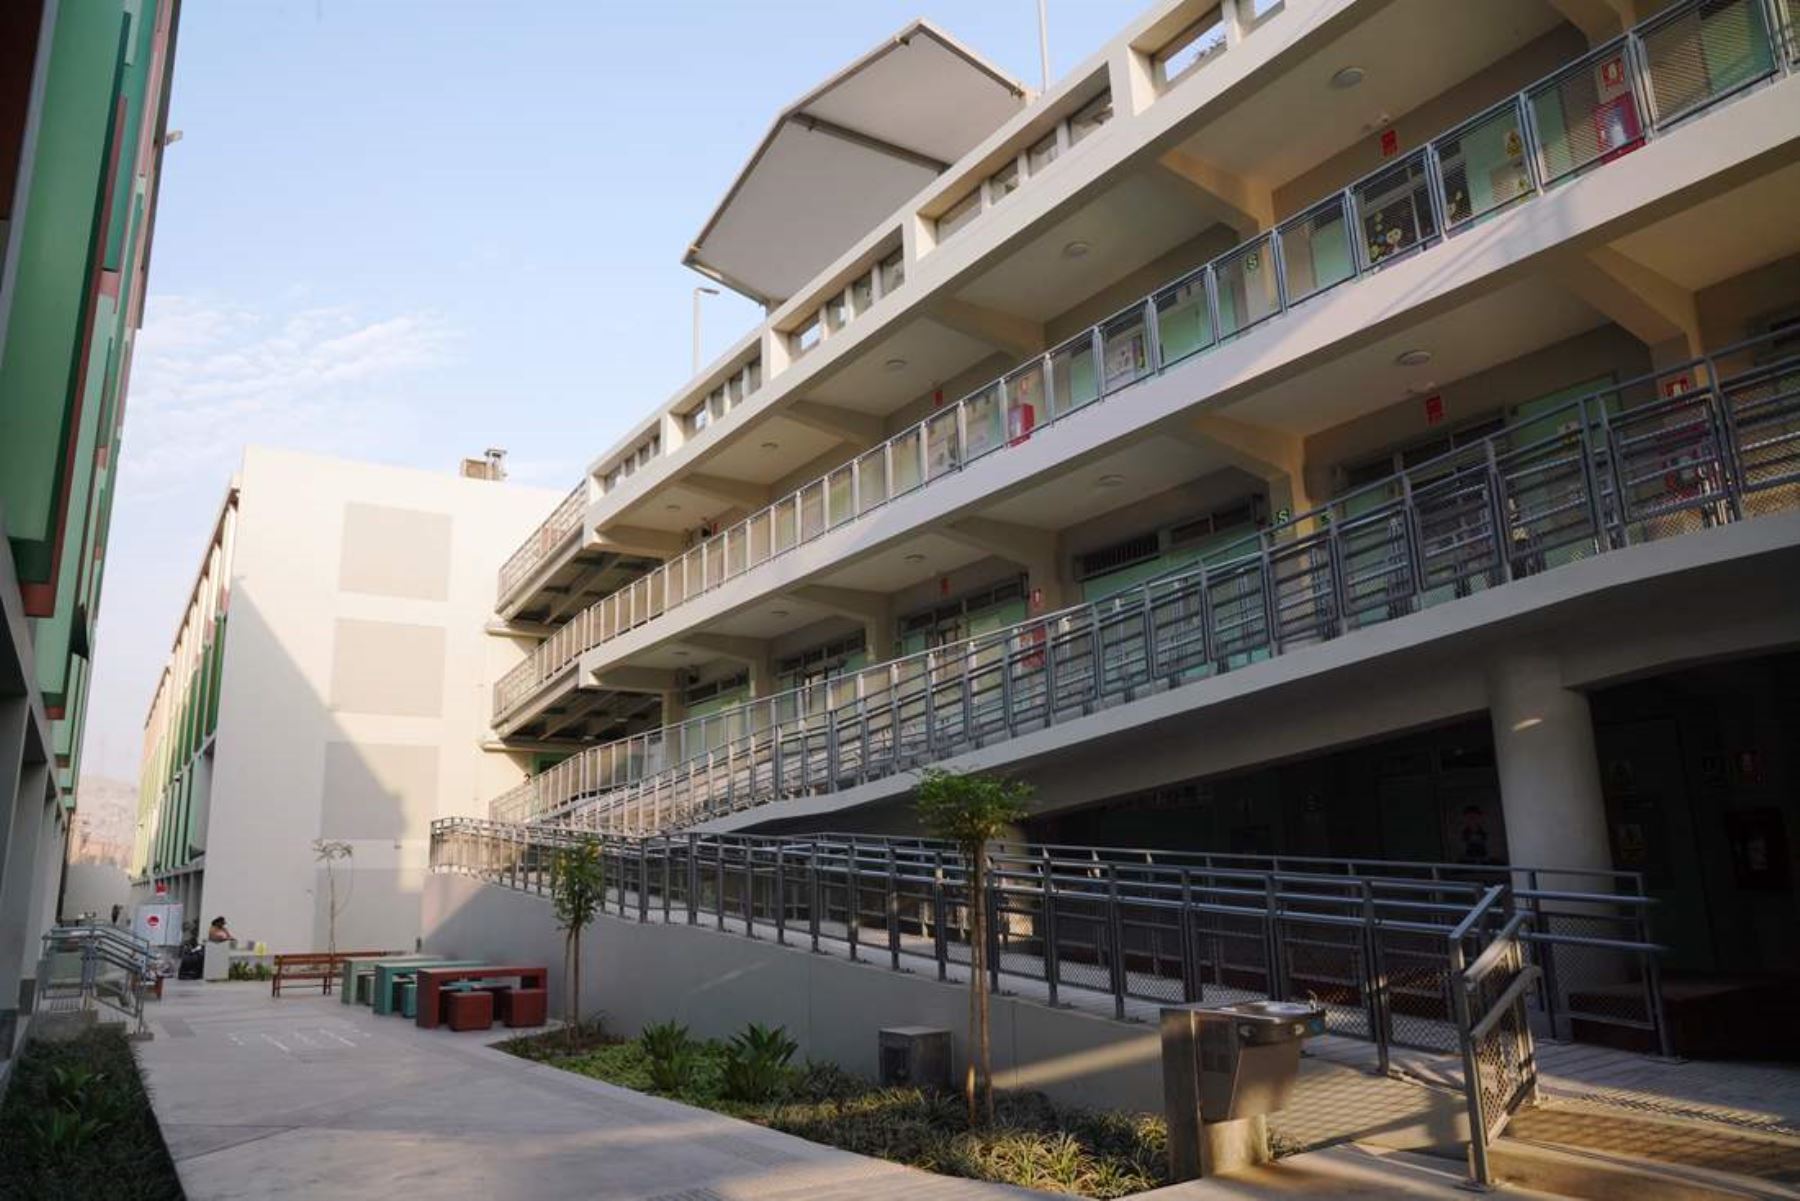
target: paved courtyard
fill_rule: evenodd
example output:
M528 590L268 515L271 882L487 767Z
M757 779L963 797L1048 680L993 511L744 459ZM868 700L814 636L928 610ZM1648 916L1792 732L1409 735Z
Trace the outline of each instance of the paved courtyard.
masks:
M433 1031L314 995L270 999L267 984L175 985L149 1015L155 1038L140 1047L159 1118L189 1198L447 1198L614 1198L653 1201L781 1201L786 1198L927 1201L1021 1197L1022 1190L932 1175L844 1153L738 1121L517 1059L484 1044L494 1037ZM1287 1160L1278 1168L1249 1177L1161 1190L1159 1198L1255 1198L1299 1193L1351 1197L1462 1197L1455 1163L1338 1146ZM1357 1114L1361 1106L1352 1071L1324 1063L1312 1115L1301 1123L1309 1139L1329 1133L1333 1113Z

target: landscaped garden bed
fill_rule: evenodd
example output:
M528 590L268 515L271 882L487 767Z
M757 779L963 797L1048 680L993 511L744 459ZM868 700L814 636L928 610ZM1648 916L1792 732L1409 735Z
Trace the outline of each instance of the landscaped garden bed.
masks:
M793 1065L794 1044L780 1031L751 1026L728 1043L690 1040L682 1028L665 1023L630 1041L607 1037L596 1025L585 1027L573 1045L563 1030L515 1038L500 1045L514 1054L619 1085L727 1114L822 1144L939 1173L1098 1198L1116 1198L1167 1184L1166 1130L1160 1117L1088 1111L1053 1104L1039 1093L998 1093L994 1122L971 1129L962 1096L912 1087L885 1087L827 1064Z
M22 1052L0 1108L0 1198L39 1201L171 1201L178 1201L184 1195L151 1107L131 1045L119 1028L101 1025L68 1040L37 1039Z

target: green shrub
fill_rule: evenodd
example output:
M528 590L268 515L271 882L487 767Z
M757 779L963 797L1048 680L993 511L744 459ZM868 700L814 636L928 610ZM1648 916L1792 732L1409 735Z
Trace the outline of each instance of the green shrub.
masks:
M640 1041L649 1060L649 1073L654 1088L660 1092L679 1094L691 1087L699 1062L699 1049L690 1037L687 1027L671 1021L645 1026L640 1036Z
M37 1040L27 1045L15 1067L0 1113L0 1198L30 1198L34 1201L68 1201L100 1197L113 1201L158 1201L183 1195L141 1080L130 1043L116 1027L98 1027L66 1041Z
M798 1049L797 1043L786 1034L784 1027L770 1028L751 1022L743 1031L733 1037L725 1053L723 1068L724 1096L737 1101L756 1102L769 1100L781 1092L791 1073L787 1065Z

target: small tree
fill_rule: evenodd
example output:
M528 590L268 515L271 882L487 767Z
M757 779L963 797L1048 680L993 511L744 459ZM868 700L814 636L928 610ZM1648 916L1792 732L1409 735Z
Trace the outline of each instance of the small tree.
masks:
M582 934L601 910L604 898L604 873L598 843L585 840L574 847L559 853L554 864L552 897L558 928L565 932L565 971L569 982L568 1037L570 1048L576 1047L580 1025L580 950Z
M994 1120L991 1062L986 859L988 846L1023 816L1034 789L1019 781L997 776L926 769L917 790L917 810L924 825L933 835L956 844L966 866L971 943L969 1061L965 1079L965 1095L971 1127Z
M349 903L350 895L346 895L340 906L335 881L335 865L338 860L352 858L354 849L349 842L319 839L314 841L315 858L325 864L328 878L328 926L327 953L334 958L336 954L336 922L340 914ZM354 875L351 879L352 890L354 885Z

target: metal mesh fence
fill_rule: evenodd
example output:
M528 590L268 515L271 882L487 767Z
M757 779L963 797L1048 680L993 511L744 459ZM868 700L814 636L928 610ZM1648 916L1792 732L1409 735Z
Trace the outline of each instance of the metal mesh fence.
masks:
M1658 130L1724 96L1769 76L1778 66L1762 0L1700 0L1680 5L1646 24L1639 30L1646 94Z

